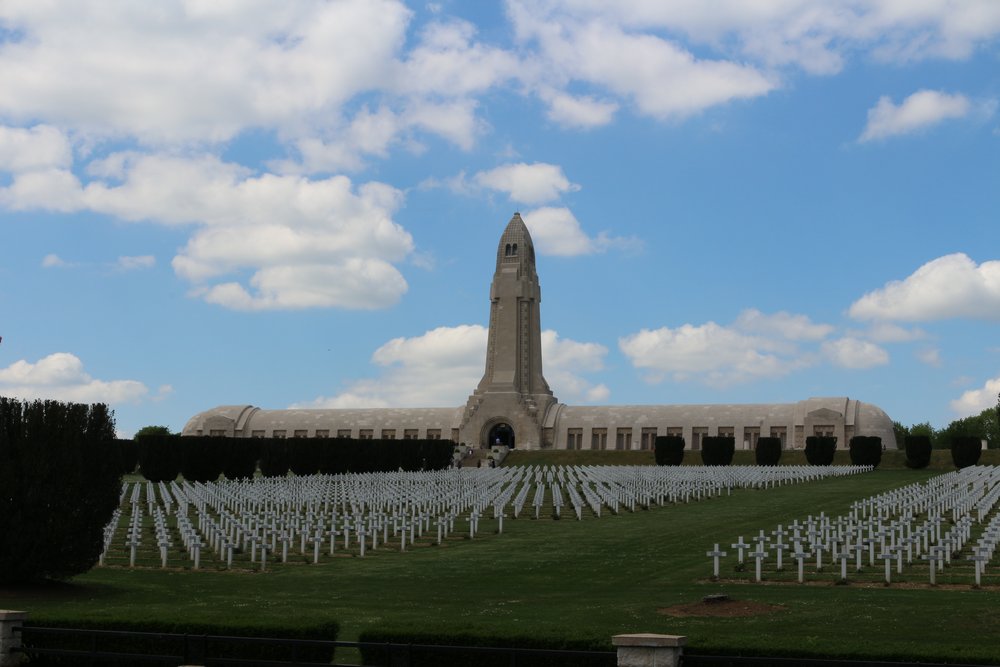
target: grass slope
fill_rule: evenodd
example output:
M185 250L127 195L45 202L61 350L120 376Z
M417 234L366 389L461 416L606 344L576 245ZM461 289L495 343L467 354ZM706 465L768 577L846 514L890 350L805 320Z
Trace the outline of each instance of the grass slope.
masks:
M432 632L450 631L495 636L541 638L588 640L610 647L610 636L624 632L654 632L687 635L693 651L1000 662L1000 624L996 590L779 584L710 583L711 561L703 555L715 542L727 545L736 539L813 512L843 513L852 500L928 478L932 472L880 470L871 474L762 491L743 491L702 502L587 520L507 519L503 535L492 535L493 524L481 522L483 537L414 549L405 554L380 550L363 559L346 556L328 564L287 566L262 574L215 571L96 569L65 586L0 591L0 608L30 610L33 621L144 620L230 621L233 625L287 627L339 620L342 639L351 640L367 628ZM726 593L737 599L781 606L775 613L741 618L669 617L659 609L697 601L711 593Z

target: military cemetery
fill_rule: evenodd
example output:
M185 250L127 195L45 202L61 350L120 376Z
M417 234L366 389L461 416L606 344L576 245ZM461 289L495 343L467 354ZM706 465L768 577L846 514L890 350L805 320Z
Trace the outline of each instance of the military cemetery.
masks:
M490 300L490 328L484 376L464 407L415 409L265 410L246 405L224 406L193 416L180 436L162 435L111 446L107 411L50 403L23 406L3 398L4 430L13 460L29 462L36 421L78 424L79 446L105 452L91 462L93 483L114 479L117 456L125 477L100 500L110 513L85 565L62 571L56 563L37 571L57 579L81 573L62 589L4 588L4 607L31 610L29 624L415 644L580 649L579 664L615 664L646 664L652 655L759 655L985 662L1000 660L995 642L969 641L963 629L974 624L983 636L1000 636L994 601L1000 582L995 549L1000 538L1000 469L975 441L955 441L949 466L919 437L897 442L889 416L876 407L850 398L814 398L783 405L581 407L559 404L542 374L538 282L532 238L516 213L501 236ZM42 562L63 548L57 533L23 545ZM351 664L385 664L367 643L336 654ZM58 512L66 519L89 490L86 482L61 497ZM58 462L45 460L33 470L49 470L48 488L59 489ZM31 492L12 466L2 470L9 488ZM46 522L40 515L7 529L11 535ZM13 612L0 621L18 625L26 620ZM537 654L516 664L550 664ZM71 447L55 458L78 456Z

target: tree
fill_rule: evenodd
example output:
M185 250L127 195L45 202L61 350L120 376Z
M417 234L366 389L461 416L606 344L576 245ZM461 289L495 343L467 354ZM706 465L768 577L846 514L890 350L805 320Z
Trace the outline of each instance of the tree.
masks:
M807 436L806 441L805 454L807 461L810 465L815 465L828 466L832 464L836 450L837 437L833 436Z
M168 426L148 425L137 430L132 439L137 439L142 436L151 435L173 435Z
M759 438L755 450L755 464L761 466L776 466L781 458L782 450L780 438L776 437L765 436Z
M0 397L0 582L21 582L67 578L89 570L97 561L103 548L103 530L118 503L121 481L121 467L112 411L104 404L89 405L46 401L25 402Z

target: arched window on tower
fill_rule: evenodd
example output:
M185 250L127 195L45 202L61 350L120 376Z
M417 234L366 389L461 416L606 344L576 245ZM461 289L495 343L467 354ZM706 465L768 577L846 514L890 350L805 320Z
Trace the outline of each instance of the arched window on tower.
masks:
M505 249L504 256L508 258L511 254L511 244L506 244Z
M514 256L518 255L517 254L517 245L516 243L512 245L511 255Z

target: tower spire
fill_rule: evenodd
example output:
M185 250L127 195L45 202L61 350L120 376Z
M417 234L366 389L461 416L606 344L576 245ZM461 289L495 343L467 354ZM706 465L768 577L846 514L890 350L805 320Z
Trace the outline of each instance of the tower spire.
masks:
M545 411L556 401L542 371L540 315L541 292L535 264L534 245L527 227L519 213L514 213L501 236L497 247L496 266L490 290L490 318L485 370L479 385L469 400L463 421L463 440L486 443L489 424L479 424L480 405L489 404L488 414L503 415L502 422L513 428L519 443L536 447L541 445L541 426Z

